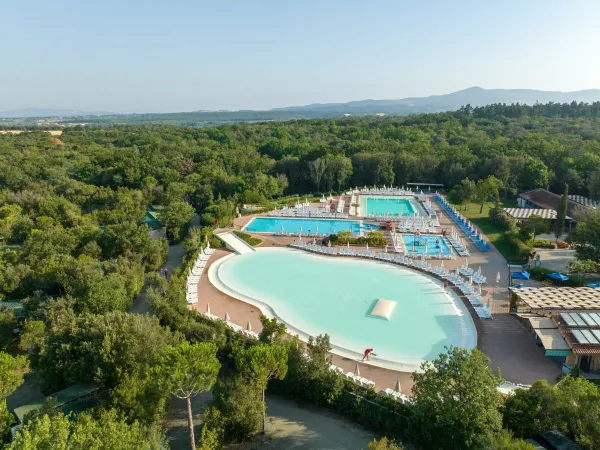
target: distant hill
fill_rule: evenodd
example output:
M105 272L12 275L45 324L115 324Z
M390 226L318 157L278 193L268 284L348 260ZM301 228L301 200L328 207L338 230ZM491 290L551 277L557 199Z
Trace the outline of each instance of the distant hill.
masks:
M473 87L448 94L390 100L363 100L344 103L330 103L276 108L269 110L214 111L199 110L191 112L132 114L115 114L104 112L30 108L18 111L0 112L0 118L15 117L23 118L0 121L0 126L2 123L34 125L44 122L31 118L49 117L56 118L55 123L60 124L84 123L102 126L114 124L150 124L154 123L199 126L217 125L225 123L328 118L340 117L346 115L372 115L376 114L401 115L442 112L455 110L467 104L475 107L498 103L518 103L532 105L536 103L569 103L573 101L587 103L600 102L600 89L565 92L545 91L522 89L486 89L479 87Z
M24 109L9 111L0 111L0 118L17 118L50 117L64 117L87 116L111 115L115 113L99 111L86 111L66 109L57 109L35 108L24 108Z
M545 91L522 89L509 90L505 89L486 89L479 87L473 87L448 94L423 97L406 98L394 100L371 100L353 101L345 103L337 103L315 104L303 106L295 106L275 109L272 111L306 111L337 112L349 114L374 114L378 113L399 114L434 112L440 112L458 109L462 106L469 104L474 107L498 103L518 103L531 105L537 102L542 103L554 102L559 103L569 103L573 101L588 103L600 101L600 89L585 90L570 92Z

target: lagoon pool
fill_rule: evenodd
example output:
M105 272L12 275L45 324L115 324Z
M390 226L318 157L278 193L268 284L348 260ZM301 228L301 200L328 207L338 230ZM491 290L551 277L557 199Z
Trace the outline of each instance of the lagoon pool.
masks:
M451 293L445 293L441 282L423 274L400 266L359 259L326 257L284 248L261 248L243 255L231 255L218 260L209 268L209 278L216 287L231 296L257 306L266 315L284 322L292 334L298 334L304 342L311 336L328 333L336 353L353 358L361 358L365 348L373 348L377 356L371 359L373 364L398 370L410 371L417 370L423 361L434 359L450 345L466 348L476 347L476 331L470 315L458 297ZM386 299L396 303L389 320L369 316L370 311L377 299Z
M402 234L402 237L407 253L414 254L423 254L435 256L440 254L445 255L452 254L452 250L447 243L444 237L440 235L421 235L417 237L413 234Z
M377 216L401 216L424 215L424 212L422 208L414 198L410 197L376 196L366 196L360 195L360 209L361 215L366 216L376 215Z
M350 231L357 235L362 231L367 231L379 229L378 225L365 223L358 221L297 218L261 217L257 217L252 220L244 227L243 231L254 233L275 233L279 232L298 233L312 233L333 234L342 231Z

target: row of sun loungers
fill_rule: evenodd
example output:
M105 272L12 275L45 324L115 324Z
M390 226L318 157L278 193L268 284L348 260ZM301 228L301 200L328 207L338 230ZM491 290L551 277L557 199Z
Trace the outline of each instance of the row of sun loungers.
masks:
M401 393L390 388L386 388L383 392L388 395L395 398L395 399L404 403L408 403L411 399L409 397Z
M461 256L470 256L470 253L468 249L464 245L458 237L450 235L451 236L446 236L448 240L456 252Z
M343 213L344 208L345 204L345 202L341 197L337 204L336 211L336 213Z
M312 208L303 208L299 209L287 208L281 209L283 210L270 211L268 215L272 217L302 217L317 218L340 219L347 219L349 215L341 212L330 213L328 208L325 210L321 208Z
M223 319L211 313L210 309L210 305L207 305L207 310L201 314L212 320L219 321L223 321L227 326L235 331L248 336L255 339L259 339L259 333L254 332L251 328L249 322L247 327L245 328L237 324L232 322L226 313Z
M378 187L368 188L366 186L362 189L353 191L356 193L359 193L363 195L378 195L401 196L413 195L416 193L409 189L389 187L384 186L383 188L376 188Z
M357 214L357 207L355 206L357 203L357 198L354 192L350 192L352 193L347 193L347 195L351 195L350 202L349 211L349 215L352 216L356 216Z
M335 256L355 256L408 266L428 272L432 273L447 280L459 289L467 297L474 308L478 316L483 319L492 319L492 313L484 306L480 295L476 293L471 283L464 279L456 272L451 272L440 266L433 266L423 259L416 259L394 253L379 252L363 248L356 249L331 247L327 247L315 244L298 241L291 243L291 247L326 255Z
M467 220L463 217L440 195L437 194L432 197L456 223L463 231L475 244L480 251L488 251L491 249L489 245L479 233L476 228Z
M215 250L209 247L207 247L201 250L197 258L192 266L189 270L186 280L186 299L188 304L194 304L198 302L198 283L200 280L205 267L208 263L208 261Z
M465 265L466 266L463 266L459 267L459 273L465 276L470 277L471 281L477 284L481 284L485 283L487 279L485 276L481 275L480 271L475 271L471 268Z
M362 386L370 388L375 386L375 382L366 378L360 376L360 374L356 374L352 372L345 372L342 368L332 364L329 367L330 370L336 372L345 377L353 381Z
M325 233L309 232L293 232L279 231L274 233L275 236L287 236L292 237L297 236L308 237L312 237L319 238L328 236L329 234Z
M418 195L417 199L421 202L422 206L429 216L436 216L437 214L430 201L425 199L423 195L423 200L420 199Z

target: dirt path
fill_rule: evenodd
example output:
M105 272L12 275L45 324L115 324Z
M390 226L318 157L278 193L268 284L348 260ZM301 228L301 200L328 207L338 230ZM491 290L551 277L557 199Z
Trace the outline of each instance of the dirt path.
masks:
M168 247L167 257L167 261L160 269L167 269L170 274L174 273L175 269L180 266L185 255L185 251L182 242ZM147 313L152 314L149 308L147 296L146 294L147 286L144 286L142 290L134 300L134 304L129 311L130 313L145 314ZM195 216L192 220L192 226L197 226L199 223L199 216ZM164 231L158 233L155 231L150 232L156 236L165 237Z

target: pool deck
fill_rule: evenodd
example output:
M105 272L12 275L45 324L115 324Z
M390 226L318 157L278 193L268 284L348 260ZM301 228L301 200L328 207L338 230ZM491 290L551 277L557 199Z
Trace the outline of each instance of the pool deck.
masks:
M468 258L469 266L474 267L481 265L482 274L490 281L481 289L484 300L489 298L494 320L484 320L474 317L478 335L478 348L490 357L492 367L500 369L505 379L517 383L530 384L537 379L545 379L554 384L560 372L560 366L544 355L544 350L535 344L534 335L522 325L519 320L508 312L508 271L505 260L495 248L488 252L481 252L469 241L468 247L472 254ZM246 303L230 297L220 291L209 282L208 277L202 277L198 285L199 302L191 307L200 312L206 311L207 304L210 304L211 313L221 317L228 313L232 322L245 326L249 320L253 330L261 331L260 317L261 313L259 309ZM373 366L369 364L332 354L333 363L341 367L347 372L354 371L358 362L362 376L375 381L377 390L395 387L396 381L400 380L403 393L410 394L412 386L411 374ZM280 236L258 235L263 241L259 247L280 246L287 246L297 238ZM465 257L459 257L454 260L444 260L444 266L448 269L452 270L465 263ZM219 248L210 258L208 266L231 252ZM244 216L234 221L234 228L239 230L255 216ZM441 221L441 229L449 230L455 225L445 214ZM496 275L500 271L500 281L494 290ZM432 265L439 264L436 260L431 260ZM467 305L472 314L474 309Z

